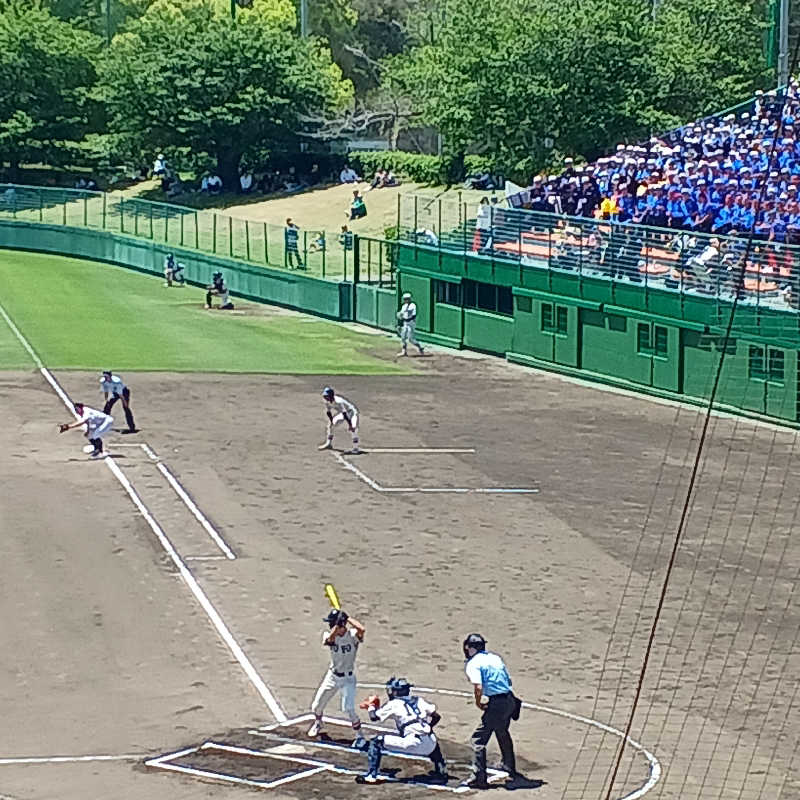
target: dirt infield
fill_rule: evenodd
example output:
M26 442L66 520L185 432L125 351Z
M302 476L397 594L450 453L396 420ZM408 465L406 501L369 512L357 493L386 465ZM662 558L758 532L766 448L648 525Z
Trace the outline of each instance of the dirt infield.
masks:
M461 639L476 629L508 660L519 696L532 703L623 728L699 431L699 412L602 391L484 359L437 356L427 361L419 377L338 379L334 386L359 405L363 448L406 451L434 448L475 452L373 452L351 457L315 449L325 436L320 377L129 375L141 434L112 437L110 451L289 718L305 712L326 664L319 642L325 582L334 583L345 605L369 630L359 661L359 680L375 684L401 673L420 686L464 691ZM252 796L342 798L377 792L393 797L422 797L432 790L404 784L357 788L350 776L322 771L268 790L215 783L143 767L143 759L217 740L259 747L249 731L276 721L151 531L104 463L86 462L79 433L54 434L66 410L37 372L0 374L0 394L7 421L1 432L3 618L7 621L0 690L7 712L0 739L0 757L107 754L132 757L120 761L0 765L0 795L15 798L180 798ZM665 775L647 797L727 797L725 787L742 787L742 798L758 797L757 780L775 797L794 797L790 764L800 724L782 719L796 705L780 660L796 659L797 610L788 603L800 558L800 546L790 538L797 502L784 488L798 482L794 434L718 418L700 477L702 490L687 531L638 723L631 734L660 759ZM513 731L524 770L541 785L521 792L535 798L599 797L619 737L547 710L526 709ZM443 711L441 735L459 764L478 712L461 695L431 695ZM170 469L237 557L228 560L163 478L142 442ZM629 748L613 795L619 798L646 784L652 764ZM66 372L56 376L70 396L89 400L96 376ZM536 494L379 491L364 476L384 489L539 489ZM206 755L204 761L237 771L243 761ZM336 447L349 447L347 433L338 431ZM303 759L320 757L305 746Z

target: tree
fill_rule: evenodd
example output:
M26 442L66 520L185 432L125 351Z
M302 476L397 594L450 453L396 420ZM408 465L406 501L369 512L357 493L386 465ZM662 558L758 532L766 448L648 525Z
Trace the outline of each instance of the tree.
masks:
M240 161L248 149L295 141L300 116L311 111L338 108L350 102L353 90L318 39L301 40L296 34L292 5L258 0L251 9L240 10L235 20L213 0L183 0L179 3L158 0L98 57L97 97L105 104L116 142L124 141L145 155L164 149L190 148L194 153L209 153L216 161L217 169L226 186L235 185Z
M54 17L39 5L14 1L0 3L0 161L9 161L12 180L17 180L19 163L38 161L49 163L65 163L89 127L92 109L86 93L96 77L89 56L99 45L97 38Z
M547 162L551 141L555 151L593 158L615 142L647 136L713 108L746 99L750 91L766 79L761 63L762 0L662 0L654 20L652 0L577 0L571 4L555 0L484 0L480 7L480 24L476 24L475 5L467 0L440 0L441 7L430 23L430 32L418 33L417 46L392 61L389 78L406 89L423 121L440 129L449 155L458 164L466 151L491 154L500 168L524 181Z

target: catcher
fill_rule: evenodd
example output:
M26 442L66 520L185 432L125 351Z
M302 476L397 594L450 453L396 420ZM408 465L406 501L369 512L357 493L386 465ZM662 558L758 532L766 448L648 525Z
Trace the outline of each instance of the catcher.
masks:
M62 433L78 427L85 426L85 435L90 444L84 447L84 452L90 453L91 458L103 457L103 445L102 438L111 431L114 421L113 416L89 407L80 402L75 402L73 407L79 419L72 423L63 423L59 425L59 432Z
M375 722L393 719L398 731L397 735L383 734L371 739L367 748L368 771L355 779L360 783L374 784L378 782L379 768L384 750L428 757L433 763L433 770L425 776L429 782L446 783L448 779L446 763L433 730L441 718L434 705L419 697L410 694L411 685L406 679L393 677L385 684L389 701L382 706L378 696L372 696L360 704L360 708L368 709L370 720Z

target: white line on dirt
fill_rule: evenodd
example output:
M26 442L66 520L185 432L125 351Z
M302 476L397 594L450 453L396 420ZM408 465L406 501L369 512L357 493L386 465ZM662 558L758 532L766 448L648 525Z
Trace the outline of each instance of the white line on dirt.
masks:
M144 504L125 474L112 457L108 455L103 461L118 480L157 538L179 572L182 578L253 685L275 718L283 722L287 717L276 698L261 677L215 608L158 523ZM65 405L77 419L72 402L58 383L0 304L0 313L16 337L35 362L40 372L54 390Z
M334 457L341 465L353 473L374 490L383 493L393 493L397 494L408 493L441 493L468 494L472 493L489 494L538 494L540 490L533 488L477 488L455 487L384 487L346 459L338 452L333 452Z
M629 737L626 737L624 732L599 721L556 708L523 701L522 706L529 709L559 716L597 728L627 741L631 746L642 754L649 764L649 776L647 782L632 792L618 799L620 800L638 800L653 788L661 778L662 769L659 761L655 755L646 749L643 745ZM473 698L472 693L459 690L442 689L429 687L415 686L415 690L421 693L437 694L468 698ZM359 682L358 687L366 689L385 689L385 684Z
M71 756L49 756L6 758L0 758L0 766L8 765L43 764L53 764L95 762L122 761L140 760L144 754L123 754L119 755L93 755Z
M397 448L369 448L362 450L366 454L391 454L395 453L400 454L472 454L476 453L475 448L426 448L422 447L418 448L409 447L407 448L399 447Z
M227 559L234 560L236 556L220 534L201 511L182 485L164 464L159 461L156 466L172 488Z

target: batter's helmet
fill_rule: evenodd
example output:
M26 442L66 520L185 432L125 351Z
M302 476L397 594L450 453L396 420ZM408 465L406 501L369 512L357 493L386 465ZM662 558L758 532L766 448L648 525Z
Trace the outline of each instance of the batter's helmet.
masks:
M393 676L386 682L386 689L388 697L391 699L398 697L406 697L410 694L411 688L411 684L404 678L397 678Z
M347 613L343 611L335 609L331 609L330 613L322 620L328 623L331 629L338 626L342 626L346 624L348 619Z
M326 387L323 389L322 396L327 400L332 401L335 395L334 391L332 387Z
M469 658L468 650L472 648L480 652L485 651L486 645L486 641L483 636L477 633L472 633L467 636L463 643L463 650L465 658Z

